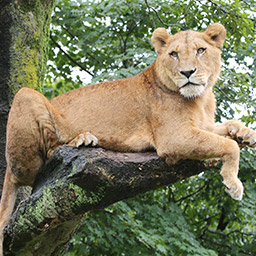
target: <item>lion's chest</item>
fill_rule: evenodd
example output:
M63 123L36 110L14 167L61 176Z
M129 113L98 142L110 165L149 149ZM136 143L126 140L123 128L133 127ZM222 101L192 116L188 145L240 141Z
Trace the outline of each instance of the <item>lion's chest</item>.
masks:
M154 102L152 106L152 123L155 130L159 129L164 130L168 133L172 133L175 134L175 132L181 130L190 129L190 127L196 127L205 130L211 130L211 127L214 126L214 121L215 105L214 98L210 95L205 95L205 98L191 99L187 99L177 94L171 95L163 95Z

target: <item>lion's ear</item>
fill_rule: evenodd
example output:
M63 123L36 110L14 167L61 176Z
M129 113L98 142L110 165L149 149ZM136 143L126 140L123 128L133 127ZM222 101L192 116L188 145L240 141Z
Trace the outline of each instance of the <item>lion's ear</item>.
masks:
M155 49L158 53L161 53L163 49L167 44L168 43L168 39L171 37L169 33L163 28L157 28L153 33L152 37L151 38L152 43Z
M218 23L213 23L215 24L210 25L204 33L208 38L209 39L210 39L211 43L213 43L217 46L215 47L221 48L223 45L225 40L226 34L226 30L223 25L222 25Z

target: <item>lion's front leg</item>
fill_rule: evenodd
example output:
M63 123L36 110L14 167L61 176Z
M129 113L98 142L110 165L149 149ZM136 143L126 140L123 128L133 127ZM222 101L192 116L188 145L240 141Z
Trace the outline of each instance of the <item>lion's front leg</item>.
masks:
M223 182L227 189L226 190L234 200L241 200L243 195L243 186L241 182L238 178L238 172L240 152L237 142L210 132L193 127L186 127L186 129L181 129L177 131L163 135L164 130L168 132L165 128L156 135L156 147L158 155L165 158L169 164L172 159L196 159L201 160L215 158L222 158L223 164L221 171L221 175L223 178Z
M213 132L220 135L232 137L231 138L238 142L239 146L242 148L248 145L249 147L256 148L256 132L249 128L248 128L239 121L233 120L224 123L216 127L215 127Z

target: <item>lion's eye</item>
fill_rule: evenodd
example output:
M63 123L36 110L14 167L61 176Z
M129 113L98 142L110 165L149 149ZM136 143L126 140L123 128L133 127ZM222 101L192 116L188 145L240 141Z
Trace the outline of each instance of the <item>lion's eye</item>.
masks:
M171 51L173 52L169 53L170 56L176 59L178 58L178 53L175 51Z
M206 48L199 48L197 51L197 55L202 55L206 50Z

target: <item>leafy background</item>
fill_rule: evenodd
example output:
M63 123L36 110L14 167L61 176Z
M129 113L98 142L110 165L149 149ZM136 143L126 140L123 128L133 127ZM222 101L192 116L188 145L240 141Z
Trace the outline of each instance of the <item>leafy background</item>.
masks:
M59 0L54 11L52 24L48 67L43 92L47 97L51 98L67 91L101 81L127 77L141 72L155 60L156 56L150 40L153 30L158 27L165 27L171 34L188 29L203 31L210 23L221 22L227 28L227 38L223 50L223 61L222 74L215 88L217 103L216 121L220 122L235 118L241 120L250 127L255 128L256 112L256 68L255 64L256 50L255 37L256 21L256 0L237 1L189 0L185 1L175 0L122 0L118 1L98 0ZM256 187L255 183L256 171L255 152L249 149L242 149L239 176L245 186L245 195L242 202L233 201L224 191L218 169L211 170L171 186L144 194L132 199L117 203L103 210L89 213L72 240L67 256L92 255L196 255L235 255L256 255L256 222L255 218L256 204Z

